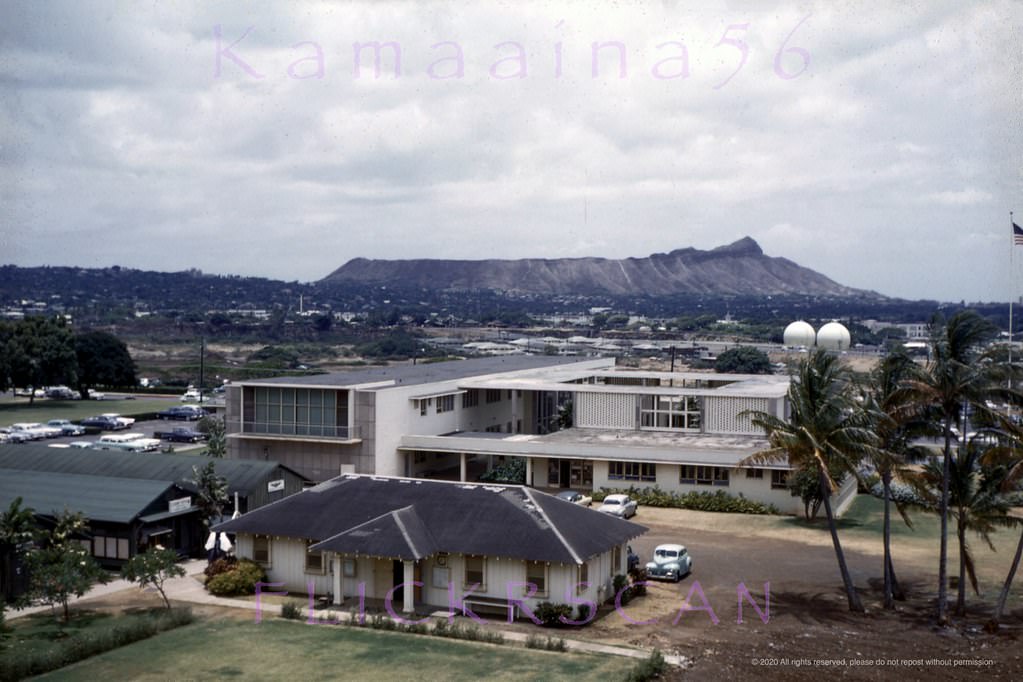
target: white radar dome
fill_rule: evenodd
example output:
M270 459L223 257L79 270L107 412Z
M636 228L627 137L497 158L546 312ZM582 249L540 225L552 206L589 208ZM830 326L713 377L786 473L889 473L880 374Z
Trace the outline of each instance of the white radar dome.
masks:
M835 351L843 351L848 350L851 344L851 338L848 329L843 325L837 322L831 322L822 326L819 331L817 337L818 346L825 349Z
M814 328L806 322L801 320L789 324L785 329L783 335L783 341L785 346L792 347L812 347L815 343L816 334Z

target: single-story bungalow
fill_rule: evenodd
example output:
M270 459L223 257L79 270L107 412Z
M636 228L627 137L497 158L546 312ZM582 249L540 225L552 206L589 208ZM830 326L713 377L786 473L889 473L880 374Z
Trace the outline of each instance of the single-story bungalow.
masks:
M533 610L542 602L571 604L601 603L613 597L613 577L627 572L627 543L647 531L643 526L585 508L528 487L346 474L217 526L215 530L237 534L236 551L240 557L253 559L265 567L270 581L285 591L326 595L334 605L355 597L390 601L407 614L421 605L454 610L493 607L514 611L523 607Z

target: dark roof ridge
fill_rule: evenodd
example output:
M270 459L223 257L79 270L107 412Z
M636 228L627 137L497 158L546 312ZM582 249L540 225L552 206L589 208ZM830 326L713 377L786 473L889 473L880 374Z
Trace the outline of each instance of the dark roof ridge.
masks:
M564 535L542 507L533 496L533 491L526 486L522 486L523 492L533 506L546 522L551 530L562 545L566 548L569 553L575 560L577 564L582 565L583 561Z

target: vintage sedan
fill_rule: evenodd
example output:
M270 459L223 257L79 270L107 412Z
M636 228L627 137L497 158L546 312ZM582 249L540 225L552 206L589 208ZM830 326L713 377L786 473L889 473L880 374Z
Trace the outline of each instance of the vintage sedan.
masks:
M68 420L64 419L52 419L47 422L47 426L61 430L61 435L66 436L80 436L85 435L86 429L80 425L74 424Z
M646 564L646 570L648 577L670 580L677 582L692 572L692 560L685 546L678 544L663 544L655 548L652 561Z
M625 494L610 494L605 497L603 502L597 510L621 518L628 518L633 516L637 513L638 503Z
M187 406L174 406L156 413L157 418L161 420L172 420L195 421L209 414L206 410L197 406L185 405Z
M94 427L103 430L120 430L127 429L129 426L116 419L105 416L93 416L80 421L80 425L87 427Z
M592 497L576 491L570 490L566 490L558 493L556 496L560 499L576 504L589 507L592 503Z

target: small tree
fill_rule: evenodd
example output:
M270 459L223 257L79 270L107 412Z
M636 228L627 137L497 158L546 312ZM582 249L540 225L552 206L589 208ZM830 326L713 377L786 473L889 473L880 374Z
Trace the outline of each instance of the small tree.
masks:
M30 593L32 597L46 604L62 606L64 623L70 619L69 601L73 597L81 597L96 583L106 583L108 578L87 549L78 538L86 530L88 523L82 513L65 511L57 517L55 528L43 534L43 546L28 553L28 562L31 574Z
M35 527L34 509L22 507L22 497L16 497L10 504L7 510L0 513L0 600L14 601L14 567L20 559L25 556L26 550L32 538Z
M122 569L122 577L131 582L138 583L141 589L151 585L155 587L163 599L167 608L172 608L163 587L166 580L175 577L183 577L186 573L183 567L177 564L177 556L175 550L165 549L151 549L144 553L132 557Z
M207 442L206 455L211 457L222 458L226 456L226 429L224 420L215 416L206 416L201 419L197 426L197 430L207 435Z
M194 477L192 482L197 489L198 497L197 504L200 508L204 525L210 527L215 519L219 519L222 515L224 507L228 502L227 482L225 478L216 474L214 462L209 462L201 468L197 466L192 467Z

